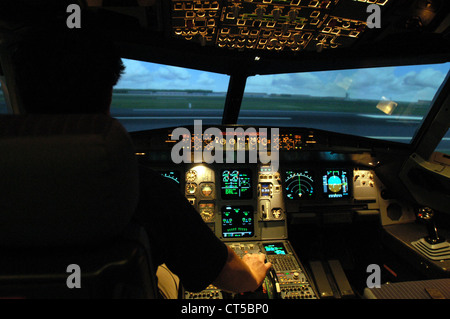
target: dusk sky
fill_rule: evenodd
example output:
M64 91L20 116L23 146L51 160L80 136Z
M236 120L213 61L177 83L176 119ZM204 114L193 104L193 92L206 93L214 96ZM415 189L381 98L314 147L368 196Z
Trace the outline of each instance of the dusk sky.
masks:
M247 81L246 93L304 94L314 96L328 96L345 97L347 92L350 98L374 99L379 100L384 98L395 101L406 101L431 100L442 83L450 68L450 63L443 64L395 67L331 71L283 74L249 77ZM227 92L229 77L225 75L195 70L138 61L123 59L126 69L125 73L115 88L156 89L198 89L211 90L215 92Z
M215 92L226 92L228 87L229 76L225 75L195 70L146 62L123 59L124 64L126 67L125 73L115 88L153 89L193 89L212 90Z

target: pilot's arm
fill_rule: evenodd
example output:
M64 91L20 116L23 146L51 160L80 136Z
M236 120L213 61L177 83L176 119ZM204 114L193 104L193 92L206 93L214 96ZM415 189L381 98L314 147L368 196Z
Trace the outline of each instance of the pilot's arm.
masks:
M242 259L228 246L228 258L222 270L219 275L213 283L217 287L223 290L238 293L251 291L255 291L262 283L271 266L271 263L265 263L265 254L246 254Z
M178 275L184 287L191 292L201 291L212 283L219 288L232 292L243 292L256 290L262 283L271 264L264 262L264 255L246 255L242 259L230 248L219 239L204 222L198 213L179 190L170 182L159 174L148 168L140 166L141 196L135 217L147 230L152 248L155 264L159 265L165 263L171 271Z

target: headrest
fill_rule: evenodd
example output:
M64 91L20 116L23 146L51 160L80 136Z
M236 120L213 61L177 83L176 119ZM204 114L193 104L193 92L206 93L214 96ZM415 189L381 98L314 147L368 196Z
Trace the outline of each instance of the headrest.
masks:
M135 210L139 194L137 164L132 143L126 131L117 120L105 115L26 115L22 116L6 115L0 117L0 246L51 246L80 245L107 240L120 234L129 222Z

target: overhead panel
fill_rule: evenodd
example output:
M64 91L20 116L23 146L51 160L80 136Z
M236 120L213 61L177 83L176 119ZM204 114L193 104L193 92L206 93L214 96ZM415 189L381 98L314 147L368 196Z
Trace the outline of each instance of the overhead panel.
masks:
M389 0L257 0L190 1L186 0L172 0L171 7L173 33L175 37L195 42L203 46L214 46L225 49L248 50L292 51L332 49L342 47L347 47L354 43L367 29L367 20L371 13L367 9L369 5L374 4L381 8L387 4Z

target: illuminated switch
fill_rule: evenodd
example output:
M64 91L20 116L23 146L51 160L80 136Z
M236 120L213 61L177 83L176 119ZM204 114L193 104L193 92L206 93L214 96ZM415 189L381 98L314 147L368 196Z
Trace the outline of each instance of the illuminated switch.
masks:
M219 5L218 1L214 1L211 5L211 7L210 5L211 10L217 10L219 9Z
M251 30L250 35L250 36L254 37L258 36L259 30Z
M179 2L178 2L174 4L174 11L184 10L183 9L183 4Z
M311 13L310 17L313 18L318 18L320 15L320 11L315 11Z
M250 31L247 29L243 29L240 31L242 36L248 36Z

